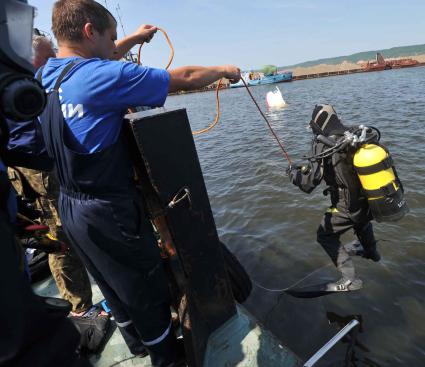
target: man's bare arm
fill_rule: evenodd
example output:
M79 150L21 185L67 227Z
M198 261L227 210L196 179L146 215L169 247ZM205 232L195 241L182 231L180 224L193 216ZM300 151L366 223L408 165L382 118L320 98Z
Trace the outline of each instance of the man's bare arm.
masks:
M207 86L224 77L230 79L232 83L239 81L240 77L240 69L232 65L223 65L221 66L213 66L209 67L195 66L186 66L177 68L170 71L169 70L170 78L169 92L175 92L183 90L192 90L201 88Z
M150 25L141 25L137 31L132 34L121 39L116 41L116 50L114 54L114 60L118 60L122 58L131 48L138 44L145 43L143 42L149 43L152 38L157 31L157 27Z

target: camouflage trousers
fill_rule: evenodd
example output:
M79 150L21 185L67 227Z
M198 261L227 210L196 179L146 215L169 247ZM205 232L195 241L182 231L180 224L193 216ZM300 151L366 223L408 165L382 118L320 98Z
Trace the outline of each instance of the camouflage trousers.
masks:
M55 253L49 254L49 266L52 274L62 298L69 301L72 305L72 311L77 313L89 309L92 305L92 295L91 286L86 269L77 255L71 247L67 253ZM25 177L31 186L40 196L37 200L37 208L42 212L41 223L49 226L49 235L69 245L62 228L57 209L57 201L59 193L59 185L55 172L44 172L23 168L17 168ZM19 195L23 195L22 183L18 174L14 169L9 168L9 173L10 179L15 189Z

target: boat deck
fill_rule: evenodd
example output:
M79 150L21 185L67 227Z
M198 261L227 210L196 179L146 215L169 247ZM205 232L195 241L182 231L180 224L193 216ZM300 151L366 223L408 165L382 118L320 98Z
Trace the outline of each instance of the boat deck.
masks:
M116 327L114 322L112 322L112 330L114 330L104 349L100 355L95 355L90 358L91 363L96 367L147 367L151 366L150 359L148 358L142 358L136 357L130 353L119 331ZM49 278L34 285L33 288L34 292L42 296L59 297L59 293L55 283L52 277ZM97 285L92 280L93 303L97 303L103 300L104 298Z
M204 367L221 367L225 366L232 367L298 367L303 365L296 355L280 343L274 335L263 328L242 306L238 305L238 313L211 335L209 344L206 353ZM96 367L151 367L150 358L141 358L133 356L128 349L118 329L112 324L113 333L101 354L90 357L91 364ZM59 293L53 278L49 278L32 286L34 292L42 296L59 297ZM97 285L92 281L93 302L98 303L104 299Z

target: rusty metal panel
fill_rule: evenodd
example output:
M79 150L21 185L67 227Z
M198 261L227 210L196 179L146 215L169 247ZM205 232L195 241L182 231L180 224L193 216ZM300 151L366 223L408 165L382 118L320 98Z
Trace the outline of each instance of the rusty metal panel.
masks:
M208 338L210 334L235 314L236 310L231 288L227 276L218 236L189 123L185 109L167 110L162 108L127 115L141 158L137 162L143 175L148 175L141 181L152 186L146 190L155 192L160 206L164 209L167 225L177 252L183 274L177 274L185 279L185 285L183 301L186 305L184 315L180 315L184 330L185 346L189 354L189 365L201 367Z

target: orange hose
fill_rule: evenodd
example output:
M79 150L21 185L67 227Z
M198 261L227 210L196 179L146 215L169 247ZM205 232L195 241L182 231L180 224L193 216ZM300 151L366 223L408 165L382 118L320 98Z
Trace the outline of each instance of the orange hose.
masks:
M169 45L171 50L169 59L168 63L165 68L167 71L172 62L174 57L174 48L166 32L161 28L157 27L157 29L163 33ZM144 43L143 41L139 46L137 62L139 66L140 65L141 57L141 49Z
M220 103L218 95L219 90L221 86L221 79L218 83L216 91L216 115L214 120L212 124L208 127L204 129L197 131L191 133L194 135L198 135L206 132L214 128L217 124L219 120L220 116ZM159 27L156 28L163 33L170 47L171 51L170 55L169 60L165 68L167 70L170 66L173 60L174 56L174 48L165 30ZM144 43L144 42L140 44L138 51L137 63L140 65L141 59L141 50Z
M285 157L290 165L292 165L291 160L283 145L280 141L278 137L267 118L262 111L260 107L251 92L248 86L242 77L241 79L247 91L260 113L263 118L266 122L269 129L283 152ZM217 124L219 120L220 116L220 109L219 92L221 85L221 79L218 83L216 90L216 115L213 123L209 126L207 128L192 132L193 135L199 135L203 133L207 132L213 129ZM169 60L165 68L167 70L171 64L173 60L174 56L174 49L172 44L166 32L162 28L158 27L156 28L163 33L170 47L171 51L170 55ZM137 62L140 66L141 54L141 49L144 43L141 43L139 47Z
M221 79L220 79L217 86L216 91L216 115L214 120L212 124L209 126L207 128L192 132L193 135L198 135L206 132L214 128L217 124L219 120L220 116L220 108L219 91L221 84Z
M278 144L289 164L292 165L292 162L286 150L272 127L270 123L258 104L251 92L247 84L243 78L241 79L247 91L257 108L264 120L266 121L267 125ZM208 127L204 129L192 132L193 135L196 135L204 133L212 129L217 125L220 115L220 109L219 92L221 84L221 79L217 85L216 92L216 107L217 113L214 122Z

